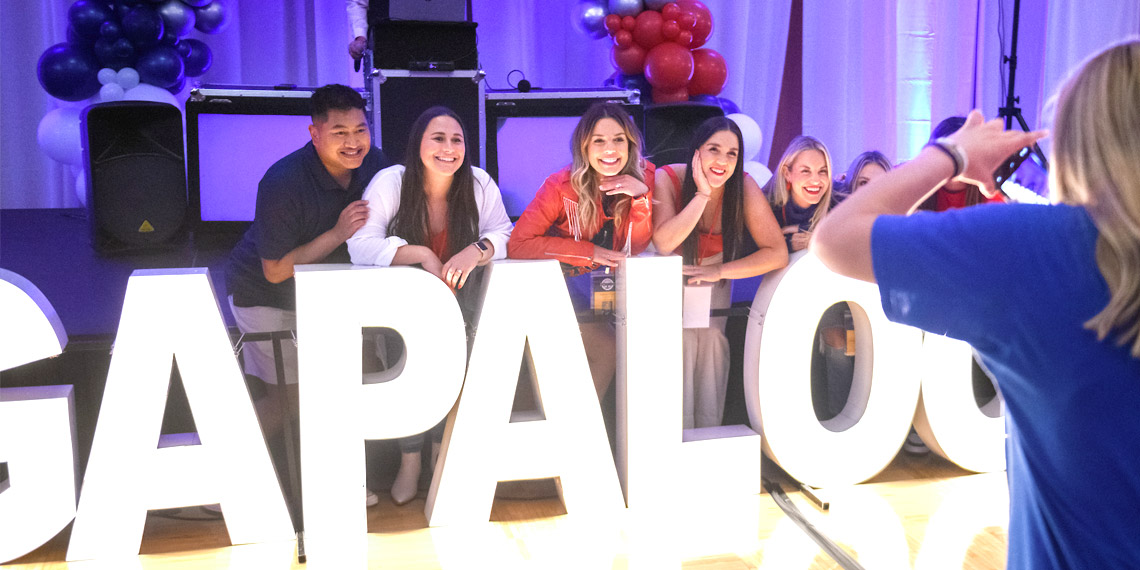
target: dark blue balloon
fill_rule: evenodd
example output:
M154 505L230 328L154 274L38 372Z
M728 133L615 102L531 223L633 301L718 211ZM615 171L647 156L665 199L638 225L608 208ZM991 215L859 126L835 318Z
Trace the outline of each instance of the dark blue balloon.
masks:
M138 6L130 10L122 20L121 24L123 35L133 43L138 50L144 51L148 48L157 44L164 33L164 22L157 12L148 6Z
M179 42L179 38L176 33L175 33L167 27L164 32L159 42L161 45L165 45L175 47Z
M201 75L211 67L212 63L212 53L208 45L201 41L193 38L186 38L180 42L180 45L186 45L190 48L188 55L184 56L185 70L185 75L189 77L196 77Z
M78 35L92 42L99 38L101 25L109 19L113 18L113 13L105 3L88 0L78 0L68 10L68 21Z
M735 102L723 97L718 97L720 106L726 115L738 113L741 111Z
M182 91L185 87L188 80L186 76L183 76L181 80L175 85L166 89L172 94L176 95Z
M49 95L65 101L79 101L90 98L98 92L101 86L97 77L99 63L91 53L65 43L50 46L40 57L37 66L37 73L40 84Z
M98 60L103 66L117 70L127 67L132 67L136 61L137 57L137 53L130 41L125 38L118 38L117 40L111 41L102 38L95 43L95 54Z
M191 44L187 43L185 41L181 41L174 46L179 53L181 57L185 58L189 56L192 48Z
M711 95L695 95L690 97L690 102L697 102L710 105L719 107L720 106L718 97Z
M626 89L635 89L640 90L642 101L648 101L652 100L652 87L643 74L633 75L625 75L623 74L618 77L617 85Z
M100 28L100 34L101 38L111 41L114 41L118 39L122 36L122 30L120 24L115 19L111 19L104 22Z
M608 77L603 81L603 86L607 87L616 86L621 86L618 83L621 76L622 75L620 71L616 71Z
M172 47L159 45L139 57L135 66L141 81L166 89L176 86L185 75L185 68L184 63L177 50Z
M134 6L120 3L116 3L114 6L114 11L116 16L120 21L127 16Z
M200 8L209 4L214 0L181 0L183 3L195 8Z
M80 35L72 26L68 26L66 33L67 44L68 43L76 47L87 47L91 45L92 41Z

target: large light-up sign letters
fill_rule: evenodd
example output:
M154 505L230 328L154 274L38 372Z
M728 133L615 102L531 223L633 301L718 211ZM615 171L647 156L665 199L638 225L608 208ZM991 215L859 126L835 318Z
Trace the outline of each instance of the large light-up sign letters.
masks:
M914 415L920 380L915 372L920 344L919 330L890 323L882 312L877 286L840 276L830 271L809 251L794 256L788 267L765 276L753 303L745 345L744 382L746 399L752 426L762 426L765 452L793 476L807 484L818 487L860 483L882 470L897 454ZM852 308L856 333L856 362L850 397L843 411L825 427L814 415L811 397L811 354L820 317L828 307L845 300Z
M0 562L11 560L30 552L52 538L71 521L75 513L77 482L77 453L73 390L71 385L38 387L0 388L0 461L8 463L9 486L0 493Z
M577 515L612 516L623 508L621 492L574 311L557 261L532 262L504 261L488 267L486 292L461 397L450 420L425 509L430 525L485 522L489 517L497 481L559 477L558 489L568 513ZM519 366L527 343L533 360L536 387L545 420L510 422Z
M752 426L762 426L763 439L744 425L682 431L681 300L680 260L676 257L631 257L618 269L618 470L614 466L578 327L561 272L555 261L503 261L487 267L485 296L469 358L463 320L453 295L440 280L416 268L297 267L301 460L305 522L310 563L316 567L357 568L366 562L364 441L420 434L447 416L448 424L425 510L431 526L487 522L497 481L557 477L568 514L653 516L664 500L759 493L761 447L795 478L816 487L855 484L875 475L895 457L918 407L920 380L926 401L915 422L934 449L969 470L1001 469L1001 419L977 409L970 389L969 354L960 344L887 322L874 285L839 277L807 252L765 278L752 307L745 348L745 393ZM292 540L293 528L206 269L137 270L130 279L67 559L114 558L137 555L147 510L221 502L233 544ZM1 421L0 460L11 462L11 487L0 496L0 561L19 556L65 522L74 506L74 441L67 394L13 396L3 392ZM811 404L810 362L819 317L840 300L851 304L858 341L852 393L839 417L820 424ZM65 336L36 290L7 273L0 273L0 301L5 311L5 339L34 341L39 346L4 352L4 365L13 366L59 352ZM366 327L391 327L403 337L406 358L394 379L374 384L361 377L362 329ZM201 444L158 448L172 362L179 367ZM528 344L544 419L511 422L511 410L520 362ZM45 517L14 532L5 525L24 510L30 500ZM59 480L44 478L42 488L21 487L28 473L49 469ZM52 411L34 412L44 427L31 431L23 418L34 403ZM9 322L30 323L27 333L11 336Z
M67 338L61 322L52 305L35 285L16 273L0 268L0 313L3 317L3 322L0 326L0 371L60 354L67 343Z
M618 418L617 459L628 506L632 508L645 508L666 500L681 498L706 500L717 497L760 493L761 437L746 426L725 426L682 430L682 286L679 256L631 258L625 261L618 274L617 323L618 333L617 402Z
M235 544L287 540L294 535L286 508L241 371L238 366L206 269L135 270L128 283L124 304L67 557L68 561L137 555L147 510L221 503L231 541ZM201 444L157 448L173 362L177 363Z
M343 543L366 535L367 521L363 498L365 482L364 440L395 438L425 432L446 416L458 396L463 380L466 357L466 339L463 320L453 294L439 279L422 270L406 267L370 268L343 266L302 266L297 268L298 358L303 502L307 539L312 545L313 562L322 562L322 552L332 553L357 548ZM388 327L401 334L407 358L398 377L383 383L362 384L362 327Z
M1004 443L1005 439L1005 423L1001 413L1001 399L997 396L981 408L976 405L972 380L972 348L964 342L929 333L924 333L921 361L922 395L914 423L916 430L932 451L968 470L979 472L1001 471L1005 469Z

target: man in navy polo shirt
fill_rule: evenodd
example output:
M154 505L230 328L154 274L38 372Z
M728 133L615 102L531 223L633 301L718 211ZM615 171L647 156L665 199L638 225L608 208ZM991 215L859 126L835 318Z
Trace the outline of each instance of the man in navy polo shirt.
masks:
M316 89L311 98L312 125L308 126L312 141L272 165L260 181L257 194L255 220L231 255L226 277L232 311L239 329L244 333L296 329L294 266L299 264L351 262L344 242L368 219L367 201L361 200L362 192L376 172L389 165L382 151L372 146L361 94L348 87L334 84ZM244 344L245 373L259 377L265 384L266 397L258 398L258 410L269 434L277 431L274 404L262 406L262 402L276 402L277 378L271 341ZM281 342L289 395L296 400L297 354L293 342Z

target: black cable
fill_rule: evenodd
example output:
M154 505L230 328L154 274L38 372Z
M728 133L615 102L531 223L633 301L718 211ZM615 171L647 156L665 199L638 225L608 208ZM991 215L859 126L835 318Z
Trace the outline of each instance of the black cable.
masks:
M865 570L862 565L836 543L820 531L809 521L803 515L778 484L774 483L766 478L762 478L762 484L778 507L818 545L829 556L844 570Z

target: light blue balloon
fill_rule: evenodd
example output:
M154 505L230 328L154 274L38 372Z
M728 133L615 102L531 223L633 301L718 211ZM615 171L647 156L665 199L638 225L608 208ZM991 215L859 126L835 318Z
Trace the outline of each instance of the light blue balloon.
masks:
M97 76L99 83L104 86L111 83L115 82L117 75L115 70L110 68L103 68L98 71Z
M584 34L594 39L605 37L608 33L605 27L606 8L603 4L602 0L582 0L576 5L574 21L578 30Z
M644 10L643 0L608 0L608 12L612 14L616 14L620 16L635 16Z
M138 72L134 69L129 67L121 68L117 73L116 82L125 90L129 90L139 85L140 81Z
M116 83L109 83L102 86L99 95L101 101L106 102L123 100L125 92L123 87Z

